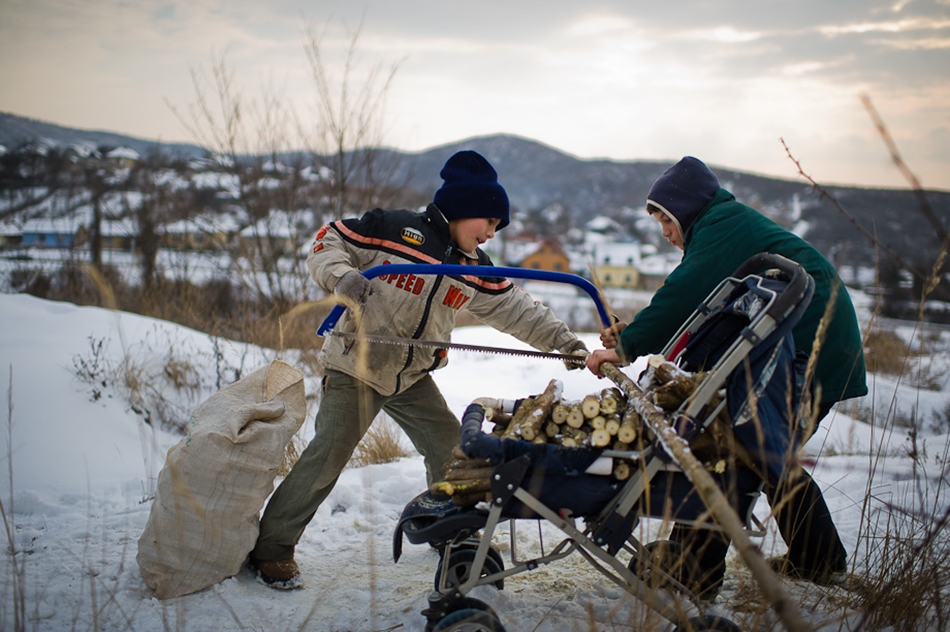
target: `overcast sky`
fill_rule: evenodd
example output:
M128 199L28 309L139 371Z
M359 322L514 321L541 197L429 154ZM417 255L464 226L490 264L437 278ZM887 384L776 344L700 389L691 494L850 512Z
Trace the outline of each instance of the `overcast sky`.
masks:
M117 132L162 141L195 141L173 111L185 112L196 100L191 71L210 72L213 51L223 55L248 103L275 92L284 106L306 121L316 96L304 50L308 29L319 34L329 68L341 68L339 51L361 24L355 77L364 77L373 66L398 67L386 101L386 144L413 152L483 134L508 133L532 139L582 158L675 159L690 153L711 164L787 178L799 177L780 140L784 141L807 173L820 182L877 186L906 186L859 98L868 94L893 136L904 160L926 188L950 189L950 0L776 0L628 1L574 0L452 2L377 0L261 0L0 0L0 110L66 126Z

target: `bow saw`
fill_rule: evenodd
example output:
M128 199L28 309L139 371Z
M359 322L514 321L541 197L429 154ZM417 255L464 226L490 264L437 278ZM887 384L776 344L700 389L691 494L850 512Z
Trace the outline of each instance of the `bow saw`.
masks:
M429 274L464 277L489 277L526 279L570 284L586 292L594 302L601 320L605 327L610 326L611 322L595 285L579 276L567 273L496 266L469 266L454 264L385 264L369 268L361 274L369 280L385 274L413 274L417 276ZM331 335L353 340L388 344L429 347L446 350L451 349L561 360L580 364L585 361L584 357L558 353L447 342L348 332L339 332L332 330L346 309L345 305L339 304L334 307L318 329L317 334L322 337Z

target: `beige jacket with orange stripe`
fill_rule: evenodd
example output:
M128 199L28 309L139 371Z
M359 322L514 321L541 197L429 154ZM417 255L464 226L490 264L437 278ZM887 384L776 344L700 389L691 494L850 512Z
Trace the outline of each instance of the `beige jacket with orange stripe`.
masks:
M372 292L363 308L360 323L348 309L336 326L339 331L356 331L358 327L364 333L449 342L459 310L467 310L478 319L542 351L558 350L577 336L547 307L507 279L402 274L378 276L371 281ZM421 212L375 209L358 218L335 221L320 229L307 259L312 278L325 292L332 293L339 279L350 270L364 271L377 265L407 263L493 265L488 256L481 250L476 251L477 260L469 258L451 244L448 222L433 203ZM328 335L319 357L325 366L365 381L381 394L390 395L405 389L428 373L448 364L447 354L441 349L374 343L359 343Z

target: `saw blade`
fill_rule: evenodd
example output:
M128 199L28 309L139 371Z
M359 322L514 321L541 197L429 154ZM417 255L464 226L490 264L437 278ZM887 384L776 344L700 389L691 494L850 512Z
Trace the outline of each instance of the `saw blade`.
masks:
M532 350L527 350L438 341L404 338L400 337L331 331L327 334L351 340L406 346L417 346L444 349L453 349L506 355L552 359L579 364L586 363L586 357L582 356Z

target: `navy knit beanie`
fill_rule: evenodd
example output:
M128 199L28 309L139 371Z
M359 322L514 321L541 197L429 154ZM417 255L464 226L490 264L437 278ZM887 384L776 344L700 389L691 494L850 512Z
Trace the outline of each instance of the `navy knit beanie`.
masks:
M498 231L509 224L509 202L505 189L497 182L497 173L488 161L475 151L468 150L458 152L449 158L440 173L445 184L435 193L434 202L448 220L467 218L499 218Z
M647 197L647 203L658 207L678 223L683 237L695 218L712 199L720 188L719 180L703 162L691 156L686 156L667 170L654 183Z

